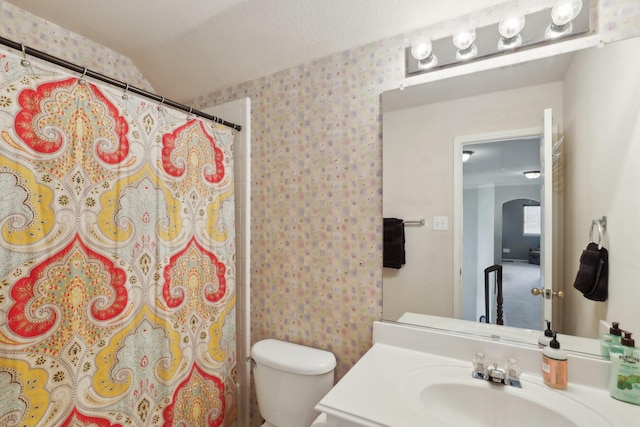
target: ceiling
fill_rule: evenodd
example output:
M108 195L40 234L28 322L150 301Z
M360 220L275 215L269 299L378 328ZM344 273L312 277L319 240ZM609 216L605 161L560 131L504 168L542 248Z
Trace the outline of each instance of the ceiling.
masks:
M463 168L464 188L477 188L485 186L524 185L541 185L543 179L527 179L522 172L529 171L540 171L540 136L531 138L506 140L468 145L464 145L464 150L474 151L468 161L464 163Z
M228 86L250 80L339 52L386 38L406 33L502 3L506 0L202 0L111 0L107 1L61 0L50 1L6 0L11 4L90 39L130 58L158 93L177 101L184 102Z

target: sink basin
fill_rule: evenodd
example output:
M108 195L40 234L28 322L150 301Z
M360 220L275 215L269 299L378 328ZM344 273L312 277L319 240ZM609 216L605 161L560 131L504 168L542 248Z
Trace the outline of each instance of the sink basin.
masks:
M424 413L440 426L491 427L507 426L512 427L577 427L590 425L606 427L613 425L594 411L568 396L566 392L554 390L542 385L522 379L522 388L492 384L486 381L471 378L471 367L443 365L415 368L406 373L402 379L400 386L404 395L415 409Z

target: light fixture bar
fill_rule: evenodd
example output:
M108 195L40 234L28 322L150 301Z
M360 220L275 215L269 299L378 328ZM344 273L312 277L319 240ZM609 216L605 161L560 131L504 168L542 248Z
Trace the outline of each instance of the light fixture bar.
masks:
M545 39L545 32L551 22L551 7L525 16L526 22L520 34L522 41L518 47L504 50L498 49L498 43L501 38L498 28L500 23L497 23L476 29L475 45L477 49L477 55L470 60L476 61L493 57L557 42L583 35L590 31L590 0L584 0L584 4L580 12L572 22L572 32L557 39ZM458 50L453 44L451 36L432 41L432 52L438 59L437 65L427 69L419 67L419 61L412 56L410 46L405 49L406 66L405 71L406 77L417 75L469 62L469 60L461 60L456 57Z

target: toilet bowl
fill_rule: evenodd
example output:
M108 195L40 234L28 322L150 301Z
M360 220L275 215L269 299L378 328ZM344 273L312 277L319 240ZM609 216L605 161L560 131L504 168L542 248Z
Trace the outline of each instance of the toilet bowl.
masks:
M260 415L266 420L262 427L298 427L321 426L327 423L314 407L333 386L336 361L335 357L331 352L273 339L267 339L255 343L251 350L251 357L254 362L253 372Z

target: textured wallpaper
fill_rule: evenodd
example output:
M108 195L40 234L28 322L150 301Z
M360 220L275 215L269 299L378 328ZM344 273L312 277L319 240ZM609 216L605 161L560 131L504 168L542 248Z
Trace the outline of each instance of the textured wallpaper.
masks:
M24 10L0 0L0 36L63 59L78 65L127 83L138 88L153 92L153 88L129 58L64 28L36 16Z

